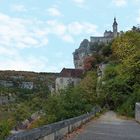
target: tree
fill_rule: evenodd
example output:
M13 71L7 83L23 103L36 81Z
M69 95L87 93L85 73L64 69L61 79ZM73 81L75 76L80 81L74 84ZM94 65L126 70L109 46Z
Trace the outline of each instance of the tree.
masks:
M139 32L129 31L114 40L112 47L113 56L118 62L119 63L114 63L114 65L108 65L107 70L106 68L104 79L103 78L104 83L102 86L102 90L104 93L105 100L108 105L112 108L119 111L120 113L133 116L134 114L133 109L134 111L135 101L140 101L140 96L136 90L136 86L138 90L139 88L140 90L140 73L139 75L140 69L140 34ZM128 110L131 111L128 114ZM125 109L128 107L128 109L129 110ZM137 98L138 100L135 99Z
M103 55L108 57L109 56L112 54L112 48L111 50L112 43L105 45L102 49L102 53Z
M80 86L84 93L84 98L91 104L96 104L97 103L96 99L97 99L96 89L97 83L97 76L96 72L92 71L91 71L87 72L87 73L83 80L81 81Z
M93 70L91 69L96 67L96 59L94 58L95 57L89 56L85 58L84 61L84 68L86 71L91 70Z
M122 62L126 60L127 59L128 59L133 56L133 58L136 54L137 53L140 51L140 33L129 31L131 32L125 32L127 33L117 38L113 43L112 47L113 55L115 55L117 58L118 59Z

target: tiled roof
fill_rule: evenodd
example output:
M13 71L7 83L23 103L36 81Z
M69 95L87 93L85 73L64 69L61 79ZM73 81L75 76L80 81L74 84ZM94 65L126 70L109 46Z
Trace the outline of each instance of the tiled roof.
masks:
M81 69L71 69L63 68L61 72L60 73L60 77L67 77L80 78L82 75L84 71Z

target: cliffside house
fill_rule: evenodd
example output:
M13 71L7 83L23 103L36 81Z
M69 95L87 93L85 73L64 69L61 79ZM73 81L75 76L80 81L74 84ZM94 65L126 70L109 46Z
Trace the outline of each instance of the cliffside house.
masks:
M64 89L69 86L74 86L80 83L81 79L81 77L84 72L82 69L73 69L63 68L59 75L56 79L55 84L55 88L56 92L62 89Z

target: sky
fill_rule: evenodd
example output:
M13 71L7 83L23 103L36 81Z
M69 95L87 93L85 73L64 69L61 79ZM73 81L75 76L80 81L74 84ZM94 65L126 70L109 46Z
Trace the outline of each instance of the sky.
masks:
M90 36L102 36L105 30L112 30L113 17L116 17L119 25L119 31L126 31L130 29L134 26L140 23L140 0L0 0L0 70L21 70L25 71L46 72L60 72L62 68L74 68L73 61L73 57L72 53L79 47L81 41L86 38L90 40Z

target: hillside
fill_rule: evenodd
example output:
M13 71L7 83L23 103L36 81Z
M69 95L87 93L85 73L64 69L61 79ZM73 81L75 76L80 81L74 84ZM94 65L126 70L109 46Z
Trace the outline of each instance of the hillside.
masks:
M8 127L8 129L13 129L18 123L23 121L28 118L34 113L38 111L42 110L43 106L47 99L48 94L50 93L49 89L49 85L55 84L54 83L54 82L58 73L38 73L34 72L18 71L0 71L0 126L1 128L1 124L6 124L4 123L8 121L8 125L7 123L5 127Z

